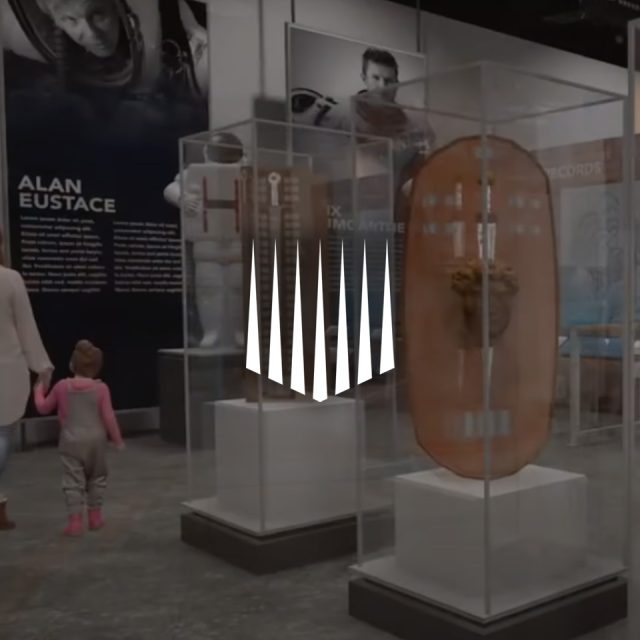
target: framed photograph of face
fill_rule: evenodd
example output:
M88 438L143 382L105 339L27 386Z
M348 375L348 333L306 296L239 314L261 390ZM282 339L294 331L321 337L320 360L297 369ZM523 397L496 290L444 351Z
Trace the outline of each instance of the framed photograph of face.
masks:
M426 56L421 53L395 50L315 30L295 24L287 24L287 89L289 116L294 123L349 130L350 122L351 97L367 91L383 89L388 86L426 76ZM392 89L385 95L386 101L393 102L395 96ZM418 82L416 91L422 90Z

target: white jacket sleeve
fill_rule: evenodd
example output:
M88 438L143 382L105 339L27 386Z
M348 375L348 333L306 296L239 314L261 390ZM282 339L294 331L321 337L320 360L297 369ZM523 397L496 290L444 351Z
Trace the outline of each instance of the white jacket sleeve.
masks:
M15 272L12 300L15 324L22 350L30 369L37 374L54 368L45 349L36 323L31 305L24 282L19 273Z

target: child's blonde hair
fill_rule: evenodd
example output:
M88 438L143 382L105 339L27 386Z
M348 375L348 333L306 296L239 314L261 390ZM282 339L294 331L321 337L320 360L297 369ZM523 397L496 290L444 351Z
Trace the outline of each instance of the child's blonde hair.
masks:
M89 340L83 339L77 343L71 358L71 367L74 374L89 378L94 378L98 376L102 369L103 363L103 354L101 350L93 345Z

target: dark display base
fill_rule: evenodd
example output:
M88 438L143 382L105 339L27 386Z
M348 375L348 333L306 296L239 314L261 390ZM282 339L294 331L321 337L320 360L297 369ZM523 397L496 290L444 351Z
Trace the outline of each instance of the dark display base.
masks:
M227 398L241 397L243 393L243 365L244 359L242 354L217 354L203 350L193 349L189 355L190 409L191 423L191 449L212 448L214 440L213 410L205 414L205 404ZM163 350L158 353L158 386L160 435L165 442L182 445L186 445L184 372L184 352L180 349Z
M349 610L351 616L405 640L422 640L429 638L446 640L570 640L625 618L627 614L627 581L621 577L520 613L485 624L476 622L363 578L351 580L349 587Z
M181 516L181 538L183 542L217 557L229 563L255 574L268 574L291 568L303 566L355 553L357 544L357 529L355 516L328 523L263 536L251 535L194 513L186 513Z

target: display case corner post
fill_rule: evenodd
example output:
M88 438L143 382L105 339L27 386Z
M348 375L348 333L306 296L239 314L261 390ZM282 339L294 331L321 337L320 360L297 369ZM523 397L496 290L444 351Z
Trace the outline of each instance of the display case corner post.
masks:
M2 246L0 246L0 250L4 250L4 254L7 265L11 265L12 261L11 254L11 236L9 202L9 186L7 148L7 130L5 92L4 61L4 53L2 39L2 35L0 32L0 228L3 232Z
M195 489L195 484L193 468L191 432L192 422L190 395L190 369L189 318L188 310L189 300L189 272L187 260L187 241L183 222L184 218L184 198L181 197L179 205L182 272L182 331L183 353L183 380L185 435L187 487L188 496L193 496ZM181 196L184 194L186 161L185 147L188 143L188 138L181 138L178 142L179 164L178 182Z
M258 351L260 363L260 374L255 374L257 401L256 423L258 441L257 446L259 528L261 533L265 533L267 528L266 513L266 485L267 479L264 403L265 387L264 379L266 362L264 356L266 352L261 340L264 335L262 314L258 312L258 336L260 336ZM257 251L263 240L260 236L259 211L259 176L261 172L262 140L264 128L269 126L268 122L253 117L250 123L250 146L251 150L250 169L252 173L251 186L251 207L248 215L252 218L250 226L255 230L253 240L255 249L251 251ZM263 294L261 284L263 280L262 270L266 267L256 256L255 263L255 287L258 309L260 308Z
M640 107L640 84L638 76L639 69L638 32L640 28L640 19L628 22L628 88L627 95L623 102L623 184L623 216L622 225L625 230L624 243L624 299L623 312L624 316L623 337L624 350L623 357L623 441L625 461L626 495L626 531L624 547L624 557L627 568L632 566L633 554L633 523L632 508L634 495L633 476L635 457L635 428L637 420L636 396L637 382L635 345L636 338L635 321L636 323L638 253L637 244L638 205L637 164L638 141L637 136L637 114Z
M489 243L489 135L491 130L489 105L490 69L484 61L478 65L481 104L479 113L481 208L480 216L481 238L481 250L482 282L481 286L482 332L481 348L482 366L482 412L483 434L483 559L483 603L485 615L490 616L492 611L492 596L491 592L492 580L491 492L492 472L492 433L489 427L491 407L491 387L492 349L490 345L490 316Z

